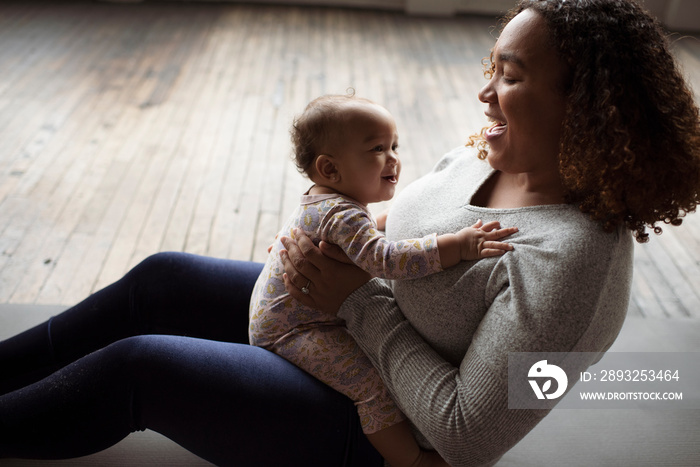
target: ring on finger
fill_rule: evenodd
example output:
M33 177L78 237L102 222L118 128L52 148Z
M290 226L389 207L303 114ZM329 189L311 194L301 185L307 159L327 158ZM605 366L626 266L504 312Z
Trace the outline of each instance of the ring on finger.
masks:
M311 292L309 291L310 279L305 286L301 288L301 292L306 295L307 295Z

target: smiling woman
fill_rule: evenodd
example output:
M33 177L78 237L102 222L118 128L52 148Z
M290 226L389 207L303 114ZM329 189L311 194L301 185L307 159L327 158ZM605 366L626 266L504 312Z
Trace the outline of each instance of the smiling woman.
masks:
M648 241L647 226L659 234L662 230L658 223L680 225L685 214L696 209L700 184L698 111L692 93L682 77L660 26L633 1L592 2L587 8L570 8L565 19L555 1L522 2L504 21L505 26L488 63L485 74L490 80L480 93L480 99L489 104L486 115L498 123L481 134L490 149L482 144L480 154L495 168L508 173L510 162L502 160L505 152L522 163L518 152L529 151L528 161L549 164L550 187L560 187L559 198L574 204L610 231L622 224L631 229L639 242ZM470 144L478 144L479 138L472 138ZM609 15L614 7L617 16Z
M525 10L505 27L494 48L489 83L479 92L479 99L488 105L486 116L497 123L483 133L489 147L487 159L491 167L499 171L490 181L475 202L480 205L497 208L563 203L564 199L557 162L561 137L561 123L565 115L566 101L563 84L568 71L559 58L549 40L548 32L544 19L533 10Z
M485 216L520 229L510 239L515 249L500 257L465 264L436 275L388 284L376 278L363 284L360 276L326 257L334 251L323 243L320 249L303 237L284 240L291 259L285 263L287 289L298 299L345 320L347 328L379 372L390 392L424 440L422 446L435 448L451 466L489 466L536 426L547 411L508 409L508 361L513 352L549 352L564 360L571 352L586 352L590 360L577 363L581 371L598 360L614 342L627 313L633 262L633 233L639 242L646 240L645 225L657 229L656 222L679 224L683 213L695 210L700 190L700 121L692 96L677 69L660 26L632 0L522 0L506 19L485 71L489 80L478 95L492 124L467 144L448 153L433 171L400 192L387 219L387 239L419 236L433 230L446 232ZM299 295L298 288L309 282L316 292L310 296Z

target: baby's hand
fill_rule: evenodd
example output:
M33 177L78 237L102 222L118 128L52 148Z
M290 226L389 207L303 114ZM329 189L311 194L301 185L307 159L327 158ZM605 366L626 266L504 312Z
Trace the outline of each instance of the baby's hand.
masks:
M462 260L474 260L489 257L503 255L505 252L513 250L512 244L497 241L518 231L516 227L504 228L500 228L500 223L496 221L489 222L484 225L480 219L477 223L472 226L463 229L455 234L459 237L461 257Z

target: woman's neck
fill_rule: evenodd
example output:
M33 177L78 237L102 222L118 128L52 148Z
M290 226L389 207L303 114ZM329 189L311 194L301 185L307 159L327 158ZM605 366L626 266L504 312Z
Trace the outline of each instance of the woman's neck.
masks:
M472 205L496 209L506 209L541 205L564 204L564 190L560 182L537 183L525 174L512 174L496 171L479 189L472 199Z

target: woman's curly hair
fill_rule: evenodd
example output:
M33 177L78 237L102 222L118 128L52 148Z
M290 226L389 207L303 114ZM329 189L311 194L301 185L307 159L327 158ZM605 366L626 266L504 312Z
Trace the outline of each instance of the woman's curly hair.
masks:
M568 98L560 146L559 167L568 202L576 204L609 232L622 224L631 229L639 243L648 242L647 225L660 235L662 229L656 223L680 225L686 213L695 211L700 189L700 118L693 96L677 65L662 27L637 4L630 0L522 0L503 18L503 27L521 11L532 8L546 20L553 45L569 68L568 82L563 86ZM480 157L485 158L487 151L482 135L474 135L467 144L480 147ZM492 72L490 58L485 60L487 78Z

